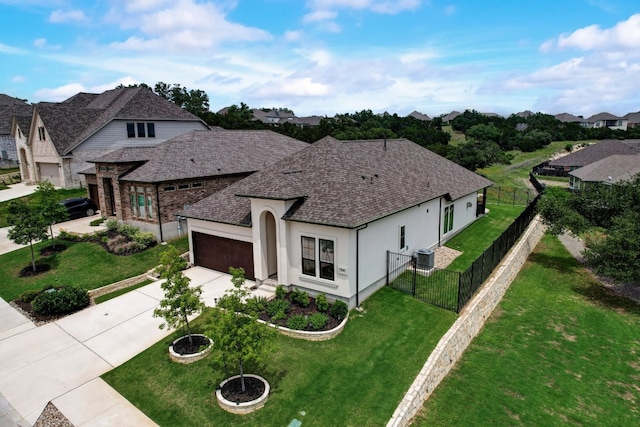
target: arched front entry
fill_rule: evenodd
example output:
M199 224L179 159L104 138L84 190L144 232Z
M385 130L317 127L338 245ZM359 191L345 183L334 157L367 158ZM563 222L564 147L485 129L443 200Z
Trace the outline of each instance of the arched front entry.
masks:
M266 268L267 268L267 277L278 281L278 263L277 240L277 236L276 221L274 216L271 212L265 211L262 216L261 226L262 234L262 253Z
M21 170L23 173L23 178L22 176L23 181L30 181L29 165L27 161L26 151L24 148L20 148L20 164L22 165Z

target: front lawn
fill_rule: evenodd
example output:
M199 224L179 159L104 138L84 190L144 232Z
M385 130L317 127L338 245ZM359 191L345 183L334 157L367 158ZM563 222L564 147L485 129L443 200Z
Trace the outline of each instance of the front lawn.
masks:
M525 208L524 206L519 206L488 204L489 213L475 222L459 234L444 244L448 247L463 252L446 269L461 272L466 270L513 222Z
M475 339L460 361L427 402L420 415L414 422L414 426L465 426L478 425L509 426L516 425L539 426L569 425L622 426L638 425L640 418L638 403L640 399L640 305L627 299L614 296L599 284L584 270L555 237L545 236L534 252L479 336Z
M296 419L306 426L384 426L438 341L456 319L455 314L426 304L388 288L383 288L364 302L365 313L353 311L346 329L335 339L322 342L310 342L277 335L275 353L270 355L262 367L250 366L245 372L259 374L268 380L272 391L266 406L255 413L243 416L229 414L218 407L215 395L216 386L226 377L222 364L211 362L211 357L191 365L180 365L170 361L167 352L168 344L180 333L166 338L128 362L103 376L108 383L161 426L286 426ZM194 324L199 329L204 314ZM236 375L234 366L230 375Z
M141 274L158 265L160 254L165 248L162 244L136 254L125 256L112 255L98 244L87 242L72 242L56 239L56 243L67 246L66 250L49 256L37 258L36 262L50 264L51 270L32 277L19 277L20 269L30 265L31 257L29 246L4 254L0 256L0 295L6 302L17 298L26 290L31 289L40 290L46 285L60 286L65 285L77 285L88 290L93 289ZM34 244L36 255L40 248L51 245L50 240ZM180 249L184 249L187 238L183 237L173 242Z

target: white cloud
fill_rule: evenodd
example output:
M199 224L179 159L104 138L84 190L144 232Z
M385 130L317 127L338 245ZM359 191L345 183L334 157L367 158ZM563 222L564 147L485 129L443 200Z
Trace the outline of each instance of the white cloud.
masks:
M38 48L42 48L46 47L47 43L47 40L44 38L39 38L34 40L33 45Z
M577 30L569 34L562 34L556 39L546 41L541 47L542 52L547 52L553 49L564 49L575 48L581 50L610 50L636 48L640 48L640 14L634 14L624 21L619 22L611 28L603 29L596 25L591 25Z
M303 32L301 31L290 30L285 32L283 37L285 41L291 42L300 40L303 36Z
M20 75L16 75L11 78L11 82L16 83L23 83L28 80L27 79L25 76Z
M421 0L391 0L387 1L383 0L311 0L307 2L307 7L313 10L320 10L345 9L368 10L381 14L397 14L401 12L414 10L421 6Z
M80 22L84 22L88 20L83 11L81 10L72 10L70 11L54 10L49 17L49 22L56 23Z
M303 22L308 23L323 21L332 20L336 18L338 14L334 11L326 10L314 10L312 13L306 14L303 18Z
M231 43L245 41L253 42L273 39L271 35L267 32L258 28L250 27L228 21L224 10L212 2L200 3L193 0L180 0L173 2L147 0L137 2L132 5L126 4L126 14L113 7L109 13L107 20L113 22L119 22L124 29L133 29L136 33L123 42L112 43L113 47L121 49L136 50L168 51L183 54L202 52L217 46L223 42ZM229 7L228 1L225 5Z
M27 51L11 46L0 43L0 52L3 53L19 55L23 55L27 53Z
M71 83L55 88L46 88L39 90L35 93L35 97L40 100L46 101L59 102L64 100L80 92L86 92L86 87L79 83Z
M454 15L457 9L455 5L449 5L444 8L444 13L447 15Z

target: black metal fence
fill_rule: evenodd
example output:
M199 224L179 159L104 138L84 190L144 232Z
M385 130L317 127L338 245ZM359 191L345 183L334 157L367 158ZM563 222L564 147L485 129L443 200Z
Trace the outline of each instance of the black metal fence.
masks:
M511 187L489 187L487 190L487 204L501 204L525 206L529 205L536 196L536 192L528 189Z
M525 231L536 214L536 204L540 196L536 196L523 212L514 221L471 265L468 269L461 273L444 269L422 269L417 263L417 256L387 252L387 271L386 284L392 288L411 295L424 302L459 313L469 301Z

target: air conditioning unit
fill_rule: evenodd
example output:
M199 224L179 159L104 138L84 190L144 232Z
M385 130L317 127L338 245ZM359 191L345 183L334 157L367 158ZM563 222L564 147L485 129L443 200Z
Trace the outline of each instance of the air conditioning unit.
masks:
M419 269L424 269L426 270L434 268L435 264L435 254L433 250L427 249L418 249L415 254L416 258L416 267Z

